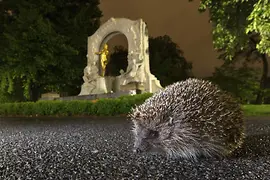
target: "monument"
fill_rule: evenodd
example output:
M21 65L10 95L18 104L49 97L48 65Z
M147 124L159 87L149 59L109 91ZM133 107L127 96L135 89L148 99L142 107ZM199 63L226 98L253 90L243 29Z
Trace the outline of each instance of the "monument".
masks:
M111 18L98 29L92 36L88 37L87 64L84 70L84 74L83 78L84 82L81 87L81 91L79 95L103 94L105 93L138 90L141 92L149 92L153 93L162 88L159 81L150 71L148 41L148 32L146 24L142 19L134 20L123 18ZM121 74L116 77L108 77L104 76L107 62L108 48L107 43L111 38L117 34L121 34L125 35L128 41L128 65L126 71L121 70Z

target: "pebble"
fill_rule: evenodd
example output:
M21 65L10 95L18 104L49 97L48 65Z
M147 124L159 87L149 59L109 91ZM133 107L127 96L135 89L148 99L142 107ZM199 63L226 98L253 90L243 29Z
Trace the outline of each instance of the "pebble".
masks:
M0 179L51 179L55 180L84 179L179 179L183 180L202 179L270 179L270 120L256 120L248 121L247 126L247 133L248 135L242 148L231 157L220 159L202 159L195 163L187 160L176 160L168 159L162 155L148 153L140 155L132 154L133 137L130 131L131 125L123 118L115 118L100 120L98 119L92 120L88 118L48 119L36 119L2 118L0 121Z

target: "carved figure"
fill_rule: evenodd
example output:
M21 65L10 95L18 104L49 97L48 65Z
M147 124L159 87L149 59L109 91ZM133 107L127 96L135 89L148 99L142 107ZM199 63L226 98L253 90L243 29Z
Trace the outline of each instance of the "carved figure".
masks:
M84 82L88 82L89 83L91 82L97 77L98 73L98 69L95 62L91 62L89 65L84 68L84 77L83 75Z
M99 52L97 52L94 54L101 55L101 67L102 69L101 76L104 76L105 74L106 67L108 63L107 55L109 54L108 47L107 43L106 45L105 43L103 49Z

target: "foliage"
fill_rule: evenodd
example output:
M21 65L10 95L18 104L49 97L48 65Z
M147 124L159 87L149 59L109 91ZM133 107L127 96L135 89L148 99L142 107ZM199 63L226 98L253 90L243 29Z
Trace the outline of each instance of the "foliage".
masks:
M13 100L12 101L12 96L9 94L0 90L0 103L12 102Z
M113 99L99 99L96 101L83 100L63 101L43 101L45 100L34 102L7 103L0 104L0 115L3 116L52 116L50 115L57 116L67 116L83 115L106 116L111 116L116 115L127 114L134 106L142 103L153 94L149 93L141 94L132 96L125 96Z
M261 60L263 67L260 83L260 89L257 93L256 103L261 104L265 95L264 93L266 84L267 83L268 67L267 55L270 56L270 5L269 0L224 0L220 1L212 0L200 0L199 12L204 12L208 9L210 16L210 20L213 26L213 43L215 48L221 53L220 58L226 60L232 60L241 57L247 60Z
M110 116L125 115L130 112L131 108L135 106L143 103L147 98L151 97L152 93L147 93L131 96L125 96L113 99L99 99L96 101L81 100L65 101L44 101L30 102L8 103L4 103L0 104L0 116L4 117L11 116L28 116L32 117L43 116ZM246 116L270 115L270 105L243 105L243 109Z
M270 5L269 0L225 0L221 1L211 0L201 0L200 3L199 11L203 12L209 9L210 16L210 20L213 25L213 37L214 47L219 50L225 53L225 58L231 60L238 53L249 49L251 39L255 39L256 43L255 44L257 49L259 53L264 54L270 54Z
M254 32L260 35L260 41L257 45L256 47L259 51L260 53L265 54L263 53L270 55L270 5L269 0L259 0L253 5L254 9L253 10L248 17L249 24L246 29L246 33Z
M14 84L14 90L12 92L8 92L3 90L0 88L0 103L13 102L21 101L25 101L25 98L23 94L23 88L21 82L17 81L15 81Z
M238 99L242 103L246 103L254 101L256 98L256 94L259 90L260 88L259 77L260 71L261 70L249 67L248 66L245 62L244 64L237 67L236 63L228 62L223 64L220 68L216 68L215 72L214 72L212 77L211 77L207 79L218 85L222 89L229 92Z
M0 18L1 22L0 31L0 61L1 89L10 93L14 92L14 82L19 81L22 83L25 97L30 98L31 92L38 89L40 91L60 91L70 86L76 87L82 84L81 79L86 60L84 61L86 52L87 36L91 35L99 26L99 19L102 15L98 7L99 0L66 1L58 0L52 1L30 0L10 0L0 2Z
M192 66L191 62L187 62L183 55L183 52L176 43L173 42L171 38L167 35L163 35L165 36L159 36L154 38L152 37L149 38L149 48L150 68L151 72L160 80L162 86L166 86L175 82L187 79L187 78L192 76L191 72Z

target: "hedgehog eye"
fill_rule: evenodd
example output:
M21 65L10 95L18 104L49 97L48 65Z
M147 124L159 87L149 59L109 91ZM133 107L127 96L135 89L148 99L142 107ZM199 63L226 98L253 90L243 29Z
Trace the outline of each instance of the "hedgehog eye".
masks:
M147 138L150 139L157 138L159 136L159 132L154 130L150 130L149 129Z

